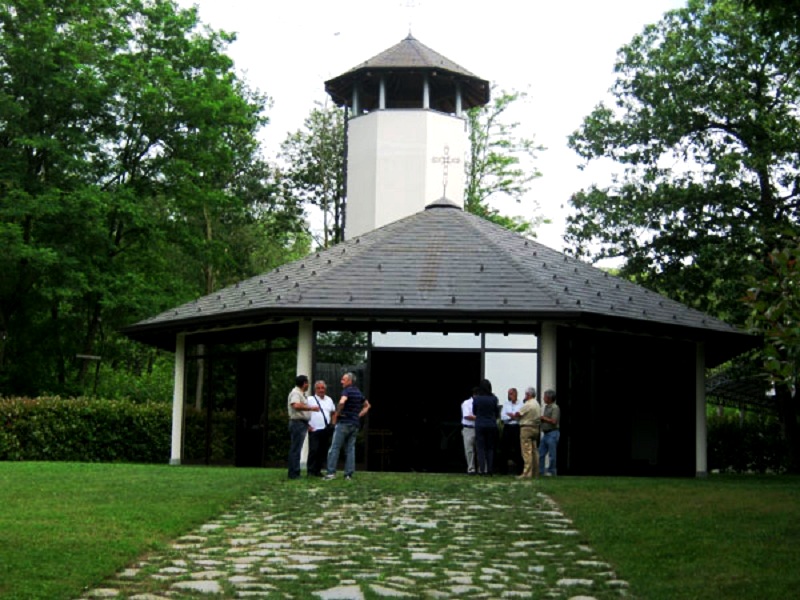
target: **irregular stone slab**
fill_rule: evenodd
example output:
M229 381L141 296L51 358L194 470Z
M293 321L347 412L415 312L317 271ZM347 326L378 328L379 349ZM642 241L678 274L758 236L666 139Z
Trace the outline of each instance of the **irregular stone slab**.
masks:
M411 554L411 560L430 561L437 561L443 559L443 555L439 554L426 553L422 552L415 552Z
M589 560L577 560L575 564L582 566L601 568L607 569L612 568L610 564L606 562Z
M172 589L191 591L207 594L220 594L223 590L220 584L215 581L186 581L182 582L178 582L172 585Z
M405 597L414 597L414 595L409 593L377 585L370 585L371 590L378 595L384 597L396 597L400 598Z
M123 578L135 578L139 573L141 569L132 568L128 568L119 573L118 577Z
M189 576L195 580L208 580L217 579L225 576L226 572L218 570L210 570L206 571L202 571L193 573Z
M117 597L121 594L118 590L110 588L99 588L90 591L87 595L87 597L92 598L108 598Z
M343 586L321 591L314 592L314 595L325 600L364 600L364 595L358 586Z
M594 581L589 579L582 579L562 578L557 581L557 585L564 587L584 586L589 587L594 586Z
M159 573L164 574L171 575L182 574L187 572L187 568L177 567L166 567L159 570Z

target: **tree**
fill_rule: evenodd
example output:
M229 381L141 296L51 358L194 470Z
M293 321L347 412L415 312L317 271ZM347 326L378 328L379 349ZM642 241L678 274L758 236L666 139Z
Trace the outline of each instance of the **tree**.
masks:
M571 200L576 212L569 220L567 237L577 255L596 257L615 256L626 258L622 272L661 292L740 325L744 324L749 309L742 299L746 293L748 273L763 281L771 277L770 251L782 249L788 232L792 238L798 234L798 202L800 198L800 79L800 36L770 32L757 12L736 0L690 0L687 8L667 13L659 23L649 26L619 51L613 92L617 105L596 107L570 139L570 146L587 161L605 158L618 162L625 170L608 188L595 187L577 192ZM777 382L777 399L795 455L794 470L800 468L800 440L796 439L797 405L786 382Z
M506 122L507 112L514 103L524 99L526 94L516 91L500 91L489 104L466 111L470 144L470 154L466 167L465 207L468 212L481 216L519 233L531 234L537 225L543 222L542 217L533 215L529 218L504 216L490 206L491 200L498 196L508 196L519 202L529 191L531 182L542 175L533 165L537 152L545 150L542 146L536 145L533 139L517 137L518 122Z
M345 111L318 102L304 122L304 128L288 136L281 146L281 157L287 166L285 176L299 203L316 207L321 213L323 222L322 239L317 240L319 246L324 248L344 240L346 156Z
M741 0L745 8L755 7L761 14L764 18L764 25L767 30L778 31L794 31L796 34L800 29L800 0Z
M89 363L79 356L101 355L104 340L114 336L117 328L219 286L218 274L246 262L237 252L241 232L275 209L274 184L250 172L258 151L255 134L265 122L266 99L248 89L235 75L232 62L224 51L233 36L201 27L195 9L183 10L170 0L47 0L0 1L0 288L0 331L5 332L0 367L0 392L33 394L38 392L79 393L85 389ZM260 191L245 198L238 193L239 182L247 177Z

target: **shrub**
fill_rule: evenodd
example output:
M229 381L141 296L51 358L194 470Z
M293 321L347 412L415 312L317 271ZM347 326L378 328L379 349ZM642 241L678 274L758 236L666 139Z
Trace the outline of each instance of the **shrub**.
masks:
M738 414L729 411L721 415L709 415L708 420L708 466L711 471L742 473L750 472L759 473L784 473L788 465L788 449L781 434L780 422L774 417L747 413L741 419Z
M150 403L138 404L122 401L79 398L42 397L37 399L23 398L0 398L0 422L3 426L0 436L0 460L45 460L56 461L164 463L169 459L171 438L171 406L164 403Z

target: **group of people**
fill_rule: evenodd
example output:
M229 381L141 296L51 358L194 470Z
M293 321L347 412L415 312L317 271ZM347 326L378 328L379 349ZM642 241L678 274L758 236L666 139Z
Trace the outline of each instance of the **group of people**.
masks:
M473 395L462 403L462 433L468 474L491 475L495 473L495 450L499 438L499 473L506 474L510 462L514 464L518 478L528 479L557 474L557 448L560 435L560 409L556 403L556 393L552 389L544 392L544 406L540 408L534 387L527 387L523 401L519 402L517 388L509 388L506 402L500 402L493 393L491 382L485 378L473 391ZM355 384L355 375L346 372L341 378L342 392L337 405L327 394L327 384L321 380L315 382L313 396L305 397L311 383L306 375L298 375L288 399L290 445L288 459L288 477L295 480L301 476L301 452L308 435L307 475L334 479L342 448L345 452L344 479L351 479L355 471L356 442L362 417L370 410L370 403ZM502 437L498 425L498 420L502 425Z
M523 402L518 401L518 392L515 387L508 390L507 401L501 403L493 393L491 383L485 379L474 389L471 397L462 402L462 434L468 474L491 475L495 473L495 457L498 437L500 441L498 472L504 474L508 472L509 463L513 463L520 479L537 478L540 474L552 476L557 474L557 448L560 435L560 409L556 403L556 392L548 389L544 394L544 407L539 407L534 387L527 387ZM502 424L502 435L498 426L498 419Z
M301 452L307 436L308 442L307 472L309 476L322 476L327 480L334 479L342 448L345 452L344 479L351 479L355 471L355 457L357 436L360 429L360 419L370 410L370 404L355 384L355 375L346 372L341 378L342 392L337 405L327 394L327 384L321 380L315 382L313 396L305 398L310 385L307 375L297 375L295 382L295 387L288 396L290 446L288 458L288 479L298 479L301 475ZM322 471L324 465L325 471L324 477Z

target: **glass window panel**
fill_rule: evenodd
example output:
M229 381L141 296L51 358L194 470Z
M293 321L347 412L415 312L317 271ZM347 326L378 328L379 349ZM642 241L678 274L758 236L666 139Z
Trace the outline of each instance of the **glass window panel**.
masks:
M373 347L414 348L442 348L465 349L480 349L480 336L472 333L450 333L446 335L440 332L418 332L414 335L410 332L372 332Z
M520 334L512 333L507 335L495 333L486 333L486 348L511 349L520 349L533 350L537 349L537 344L538 340L536 334Z
M492 384L494 394L501 400L506 400L508 388L514 387L518 389L520 398L524 397L524 391L529 385L537 389L538 370L536 353L522 353L486 352L485 357L485 376Z

